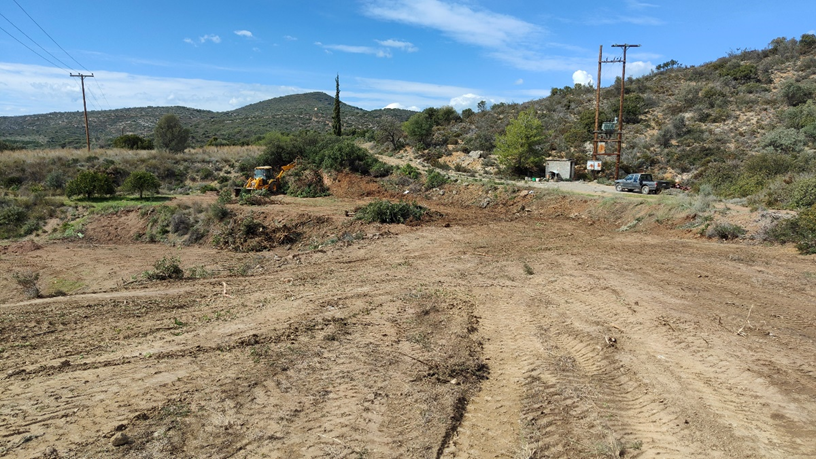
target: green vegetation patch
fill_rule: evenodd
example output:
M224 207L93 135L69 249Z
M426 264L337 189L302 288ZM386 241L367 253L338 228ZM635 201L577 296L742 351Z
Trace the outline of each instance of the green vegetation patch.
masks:
M387 224L398 223L404 223L408 221L420 221L428 211L428 209L415 203L409 203L403 202L393 203L389 201L381 200L376 200L357 210L355 218L361 220L371 223L375 222Z

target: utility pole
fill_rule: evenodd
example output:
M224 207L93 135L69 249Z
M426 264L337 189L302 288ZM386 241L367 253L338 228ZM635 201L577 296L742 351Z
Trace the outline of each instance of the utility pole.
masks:
M593 147L593 161L596 161L598 156L614 156L614 153L607 153L605 148L606 142L617 142L620 146L620 135L616 140L610 139L607 130L599 130L600 97L601 89L601 74L602 64L617 63L623 62L622 58L603 59L602 48L602 44L599 50L598 73L598 79L596 89L596 108L595 125ZM615 179L617 179L619 174L620 152L618 148L618 159L616 168ZM601 139L598 134L603 134L604 145L604 150L600 152ZM604 127L608 124L604 122Z
M89 128L88 121L87 108L85 96L84 79L87 77L94 77L94 74L86 75L80 73L75 75L74 74L70 74L71 77L81 77L81 82L83 98L84 115L85 123L85 127L87 146L89 153L91 150L89 134Z
M633 48L640 47L640 45L624 44L613 44L612 47L618 47L623 48L622 69L620 103L618 123L618 129L617 154L615 179L617 180L619 176L619 170L621 157L623 126L623 113L624 97L625 77L626 55L628 48Z

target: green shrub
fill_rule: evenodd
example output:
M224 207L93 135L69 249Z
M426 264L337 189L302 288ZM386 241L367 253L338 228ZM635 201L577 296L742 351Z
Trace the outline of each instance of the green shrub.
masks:
M153 150L154 148L153 141L134 134L127 134L114 138L111 145L116 148L120 148L132 150Z
M368 151L358 146L351 140L345 140L336 144L332 145L316 154L313 162L321 169L329 171L349 171L363 174L367 174L377 161Z
M769 132L761 139L760 144L763 147L769 147L781 152L790 153L801 151L807 143L805 136L795 129L789 128L778 128Z
M792 184L790 192L790 198L788 202L788 207L796 209L811 207L816 203L816 175L798 180Z
M92 171L83 171L78 174L76 178L67 183L65 189L65 193L69 198L73 196L83 195L88 199L98 195L113 195L115 192L115 187L112 179L107 175L103 173Z
M373 177L385 177L391 174L393 167L381 161L378 161L371 167L370 174Z
M442 174L435 170L432 170L427 176L425 182L425 189L428 190L439 187L449 182L448 177Z
M404 203L406 202L393 203L383 200L376 200L357 210L355 218L361 220L371 223L376 222L387 224L398 223L403 223L410 220L420 220L428 210L427 208L420 206L415 203Z
M782 221L770 230L769 234L771 238L779 242L784 243L788 242L795 243L799 252L803 254L816 254L816 204L813 207L803 210L795 217Z
M180 260L178 257L163 257L162 259L155 262L153 266L153 270L144 272L143 277L148 280L157 280L180 279L184 277L183 269L179 266Z
M718 223L708 227L706 231L706 236L709 238L716 238L724 240L730 240L737 239L746 233L745 229L737 225L729 223Z
M397 173L415 180L419 178L420 174L419 170L415 167L409 163L407 163L397 170Z

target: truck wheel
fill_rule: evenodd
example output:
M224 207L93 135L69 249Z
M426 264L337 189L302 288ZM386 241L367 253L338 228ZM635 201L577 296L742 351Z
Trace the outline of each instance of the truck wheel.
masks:
M623 191L622 187L623 186L619 183L615 185L615 189L617 192L621 192Z
M641 189L642 194L646 195L650 194L650 190L648 186L643 186Z

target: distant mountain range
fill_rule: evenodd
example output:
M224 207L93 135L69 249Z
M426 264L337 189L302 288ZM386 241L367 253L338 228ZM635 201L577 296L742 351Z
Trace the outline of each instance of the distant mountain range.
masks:
M306 129L324 132L330 131L335 98L323 92L312 92L274 98L225 112L217 112L180 107L142 107L88 112L92 148L102 148L110 146L112 139L124 134L136 134L146 138L152 138L154 128L161 117L169 113L177 115L184 126L191 129L191 146L202 146L215 137L222 143L231 144L246 143L271 131L292 132ZM80 148L86 145L83 112L77 111L6 117L0 117L0 140L30 148ZM368 111L341 102L341 118L344 130L365 129L373 128L382 117L392 117L400 121L405 121L416 112L399 109L383 109Z

